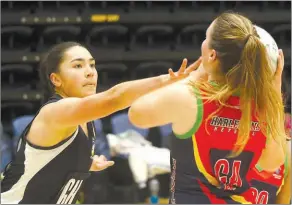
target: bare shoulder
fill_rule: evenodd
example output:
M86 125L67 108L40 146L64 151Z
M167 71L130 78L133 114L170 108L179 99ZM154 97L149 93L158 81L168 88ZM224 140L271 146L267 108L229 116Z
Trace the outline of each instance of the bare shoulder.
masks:
M154 103L156 99L157 103L156 106L161 107L158 109L169 109L174 108L173 112L178 111L184 108L191 106L192 108L192 104L196 102L196 100L194 96L193 88L186 83L182 82L179 82L172 84L157 90L147 95L143 96L141 101L145 100L145 104L146 103L150 104L152 100L153 104Z
M186 84L180 83L175 83L154 91L143 96L133 103L129 111L129 117L131 122L135 125L142 128L146 128L158 126L171 123L173 124L181 121L190 113L195 112L196 106L196 100L195 95L193 95L191 87Z
M178 97L183 104L182 105L180 111L180 117L173 123L172 127L174 132L179 135L183 135L192 129L197 119L197 113L198 109L197 102L197 98L195 92L195 88L189 84L189 81L185 81L180 83L181 84L176 87L180 88L181 95L179 96Z
M42 108L40 111L38 117L39 115L40 120L44 120L48 123L52 123L53 125L56 121L56 117L57 118L63 115L62 114L66 113L73 107L78 105L82 99L80 98L75 98L72 97L68 98L64 98L59 100L59 101L48 104L43 107Z
M46 147L50 147L56 145L67 137L71 136L76 130L78 126L74 126L68 127L58 126L51 120L49 119L54 119L54 117L46 116L49 115L55 115L55 118L59 117L57 116L63 114L61 113L52 112L54 105L59 102L55 102L44 106L40 111L32 123L32 124L28 133L27 134L27 140L32 144L37 146Z
M186 81L179 82L175 84L174 83L172 88L171 88L173 93L175 93L176 99L188 107L192 107L190 108L196 107L197 97L196 99L195 89L191 84L190 86L189 80L184 80Z
M169 85L164 89L168 91L165 93L176 93L174 94L178 97L189 98L189 99L194 97L194 87L189 84L190 81L187 79L180 81L176 83Z

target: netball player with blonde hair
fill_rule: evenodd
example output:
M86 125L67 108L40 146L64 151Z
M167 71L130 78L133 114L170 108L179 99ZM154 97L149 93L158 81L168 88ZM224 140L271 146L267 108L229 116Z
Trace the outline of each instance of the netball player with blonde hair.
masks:
M162 88L143 96L134 102L129 111L129 117L132 123L139 127L144 128L159 126L170 123L176 136L171 139L171 162L172 168L170 194L170 203L189 204L219 203L251 203L255 202L274 203L289 203L291 195L290 180L290 154L287 149L286 136L284 126L284 108L281 95L281 77L284 64L283 52L279 50L278 66L275 75L272 71L267 52L250 20L243 16L235 13L223 13L216 18L207 29L206 37L201 47L202 65L199 70L193 72L188 79ZM265 171L272 174L259 178L253 172L255 167L260 177ZM262 193L266 194L267 198L263 199Z

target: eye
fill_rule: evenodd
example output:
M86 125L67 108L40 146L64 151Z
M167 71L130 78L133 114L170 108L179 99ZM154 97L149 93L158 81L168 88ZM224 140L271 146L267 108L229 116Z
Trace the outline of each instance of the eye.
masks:
M95 68L95 63L93 63L91 64L90 65L91 68Z
M74 68L82 68L82 65L81 64L77 64L72 67Z

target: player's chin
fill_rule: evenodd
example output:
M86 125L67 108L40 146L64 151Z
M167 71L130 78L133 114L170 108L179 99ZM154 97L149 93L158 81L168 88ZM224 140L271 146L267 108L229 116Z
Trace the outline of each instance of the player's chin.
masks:
M83 90L82 95L84 97L90 96L96 94L96 88L93 88L89 89Z

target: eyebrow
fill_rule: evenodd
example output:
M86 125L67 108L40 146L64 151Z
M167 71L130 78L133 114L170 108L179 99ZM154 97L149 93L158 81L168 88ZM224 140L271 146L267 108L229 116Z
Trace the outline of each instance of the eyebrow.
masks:
M83 61L84 63L85 59L83 58L77 58L72 60L69 62L79 61ZM90 58L89 61L95 61L95 59L94 58Z

